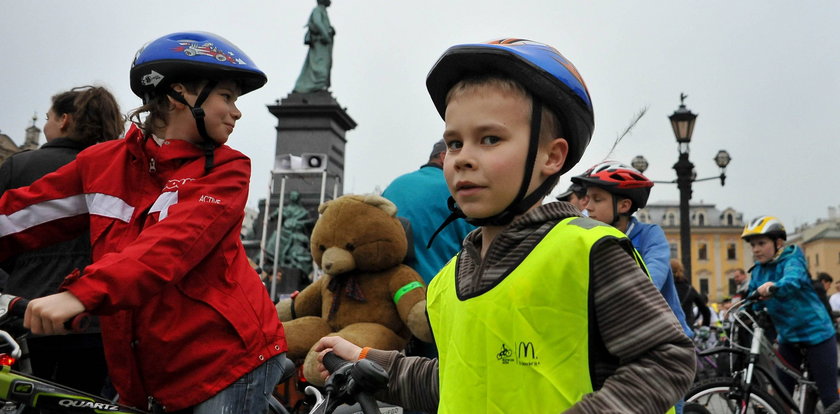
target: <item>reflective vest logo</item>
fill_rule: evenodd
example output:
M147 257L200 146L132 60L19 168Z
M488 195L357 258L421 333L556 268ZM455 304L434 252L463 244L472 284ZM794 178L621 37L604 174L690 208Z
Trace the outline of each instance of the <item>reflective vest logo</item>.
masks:
M496 355L496 359L505 365L514 362L518 365L525 366L536 366L540 365L535 346L532 341L520 341L517 345L516 355L514 357L514 351L505 344L501 343L501 350Z

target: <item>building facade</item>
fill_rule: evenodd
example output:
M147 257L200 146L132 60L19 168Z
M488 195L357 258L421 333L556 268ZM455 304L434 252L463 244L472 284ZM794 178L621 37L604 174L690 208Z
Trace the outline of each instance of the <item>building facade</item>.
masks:
M740 239L744 224L743 214L730 207L720 210L713 204L691 202L690 206L691 228L691 247L692 285L699 291L707 295L710 301L717 302L734 293L735 285L732 276L736 269L748 269L752 264L752 257L749 245ZM670 245L671 257L681 259L679 202L659 202L649 204L635 214L641 222L657 224L663 228Z
M840 280L840 215L838 215L838 207L830 206L828 210L828 217L819 219L814 223L801 226L795 229L795 233L789 238L789 242L797 244L802 248L808 264L808 269L811 274L812 278L816 278L817 274L821 272L827 273L836 280ZM830 293L835 293L833 289Z
M26 129L24 143L19 146L14 142L10 136L0 133L0 164L2 164L8 157L17 152L24 150L33 150L38 148L40 139L41 131L35 124L37 117L33 116L32 121L32 125Z

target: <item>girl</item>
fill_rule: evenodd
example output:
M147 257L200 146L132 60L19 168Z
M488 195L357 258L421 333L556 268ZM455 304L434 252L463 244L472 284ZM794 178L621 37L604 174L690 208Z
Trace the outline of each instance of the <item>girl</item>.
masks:
M238 97L265 85L266 77L242 50L220 36L201 32L181 32L155 39L137 52L130 71L131 88L145 103L130 115L134 123L124 139L91 147L66 167L26 188L7 192L0 200L0 261L9 253L47 244L48 240L90 231L93 263L65 279L62 292L29 302L24 324L36 333L62 333L62 322L84 311L100 315L109 371L122 403L160 412L190 411L198 414L226 412L265 413L271 392L281 375L286 343L276 311L257 275L249 265L239 235L248 190L250 163L247 157L224 144L242 115L235 104ZM141 123L140 114L149 113Z
M79 152L93 144L117 139L123 133L125 120L113 95L104 87L82 86L54 95L43 131L47 142L36 151L26 151L15 154L0 166L0 195L7 190L30 185L36 180L74 160ZM33 374L93 394L101 393L107 373L101 337L97 330L81 334L65 336L34 336L27 339ZM86 234L74 239L21 254L3 263L10 275L3 292L27 298L39 298L56 292L63 278L75 269L81 269L90 264L90 240Z

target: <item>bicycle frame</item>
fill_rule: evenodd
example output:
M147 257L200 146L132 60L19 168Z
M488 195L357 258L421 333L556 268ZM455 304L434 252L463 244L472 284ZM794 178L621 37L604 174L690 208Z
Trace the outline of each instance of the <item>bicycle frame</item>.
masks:
M144 414L145 412L114 403L102 397L95 396L35 377L12 370L10 366L4 366L0 370L0 400L7 402L19 403L33 408L46 409L62 412L119 413L130 414ZM8 342L11 337L4 331L0 331L0 336ZM16 343L12 340L13 348L19 349Z
M724 353L736 354L746 358L747 362L746 366L733 372L733 376L739 381L740 389L743 393L743 402L749 401L750 390L754 385L753 380L756 372L760 372L774 390L774 394L787 406L797 413L807 412L806 401L808 394L817 395L816 383L810 380L795 368L788 366L775 352L770 359L774 365L793 378L802 391L796 399L788 392L779 379L771 370L764 366L758 364L764 339L764 328L751 316L747 315L749 322L752 327L752 337L749 349L745 348L732 341L728 347L715 347L698 353L702 356ZM754 301L743 300L732 307L731 312L745 307ZM733 325L739 324L749 331L749 327L739 317Z

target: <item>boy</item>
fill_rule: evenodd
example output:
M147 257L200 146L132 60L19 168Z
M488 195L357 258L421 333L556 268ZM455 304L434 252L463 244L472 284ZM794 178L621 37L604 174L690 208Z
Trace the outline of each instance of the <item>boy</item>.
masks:
M827 407L838 400L837 385L837 364L836 333L829 316L814 290L807 272L807 266L801 249L796 244L785 247L786 231L780 220L772 216L760 216L746 225L741 237L750 244L755 262L750 272L749 292L757 291L765 299L758 305L766 308L777 332L778 350L783 359L795 367L800 367L804 353L807 357L809 374L816 383L823 406ZM794 379L778 369L780 379L789 391L793 391ZM776 288L775 294L771 292L771 286Z
M349 360L366 357L383 365L390 373L389 388L383 398L413 409L443 412L665 412L685 393L694 375L693 346L633 257L630 242L616 230L580 216L577 209L566 203L540 204L561 175L579 160L591 136L594 115L588 93L574 66L552 47L519 39L505 39L484 44L457 45L446 51L429 73L426 86L446 124L444 135L448 148L443 170L451 193L452 217L463 217L480 227L466 238L464 248L430 283L427 308L440 358L432 360L361 348L335 337L322 338L318 346Z
M265 413L272 388L281 377L286 345L281 324L259 278L249 264L238 235L248 191L250 164L246 156L224 145L241 115L235 104L237 97L265 85L266 77L239 48L219 36L201 32L173 33L152 41L138 51L130 70L131 88L145 103L131 117L136 120L124 139L97 144L80 153L74 161L27 187L6 192L0 199L0 258L90 231L93 263L67 277L59 293L30 301L23 322L33 333L65 333L61 323L84 311L99 315L109 373L122 403L160 413L187 410L195 414L228 412ZM140 112L149 112L142 125L139 119Z
M572 181L584 185L587 190L588 202L586 207L590 218L609 224L627 235L633 245L641 255L653 282L668 304L680 323L684 331L690 337L694 336L692 330L687 323L675 285L674 277L670 262L670 248L663 230L657 224L640 223L632 214L646 205L653 183L639 171L631 167L612 161L605 161L594 166L581 175L572 177Z

